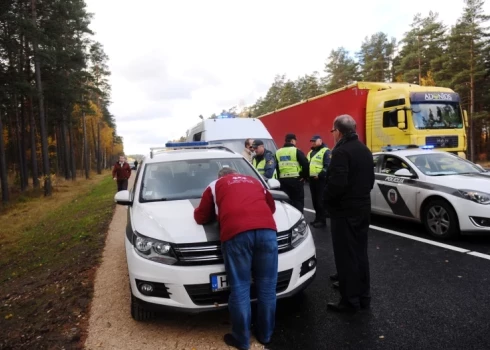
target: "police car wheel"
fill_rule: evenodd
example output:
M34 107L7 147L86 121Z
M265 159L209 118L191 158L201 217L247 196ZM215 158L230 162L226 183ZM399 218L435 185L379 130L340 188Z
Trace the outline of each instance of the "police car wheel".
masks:
M451 205L444 200L438 199L433 199L424 206L423 213L423 220L425 227L429 234L436 238L445 239L451 238L457 235L459 230L458 227L458 221L456 213Z

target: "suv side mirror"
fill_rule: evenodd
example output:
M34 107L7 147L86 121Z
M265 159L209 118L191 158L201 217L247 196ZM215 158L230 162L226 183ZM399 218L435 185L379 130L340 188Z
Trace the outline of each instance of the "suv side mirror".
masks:
M275 190L280 188L280 182L276 179L268 179L267 182L270 188L270 189Z
M406 129L406 125L405 110L398 110L397 113L397 127L400 129Z
M132 202L130 193L128 190L124 190L116 193L114 197L114 201L118 204L123 205L132 205Z
M393 174L396 176L406 177L410 177L411 178L415 176L408 170L409 169L403 168L398 170Z

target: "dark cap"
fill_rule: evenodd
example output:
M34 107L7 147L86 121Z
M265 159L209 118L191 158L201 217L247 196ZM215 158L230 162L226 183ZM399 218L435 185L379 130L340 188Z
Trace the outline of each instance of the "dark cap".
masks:
M321 137L320 135L315 135L309 140L311 141L315 141L322 138Z
M254 141L252 145L253 148L257 148L259 146L264 145L263 141L261 140L254 140Z
M285 140L286 142L295 139L293 140L298 140L296 139L296 135L292 133L290 133L286 135Z

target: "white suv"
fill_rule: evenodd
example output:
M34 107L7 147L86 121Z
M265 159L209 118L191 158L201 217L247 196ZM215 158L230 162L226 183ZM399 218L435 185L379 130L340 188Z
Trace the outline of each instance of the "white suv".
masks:
M136 320L150 319L160 309L170 308L191 312L207 311L227 306L229 293L222 256L218 223L197 225L193 217L194 208L198 206L202 194L208 184L216 179L220 168L231 167L243 174L257 178L270 190L276 201L276 211L274 215L278 230L277 234L279 253L277 292L278 298L291 296L306 288L316 275L316 250L311 232L302 214L288 203L288 197L282 191L275 191L280 185L275 178L266 182L254 168L241 155L221 146L210 146L205 142L187 142L183 143L167 143L165 148L152 149L151 156L143 160L137 171L134 186L130 191L120 191L115 196L116 203L129 206L125 245L131 289L131 315ZM250 297L255 298L255 291L252 285Z

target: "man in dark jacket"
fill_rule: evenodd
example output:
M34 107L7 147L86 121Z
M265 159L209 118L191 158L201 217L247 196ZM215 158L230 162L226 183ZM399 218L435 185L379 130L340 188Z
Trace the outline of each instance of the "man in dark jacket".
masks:
M331 220L331 226L334 254L338 275L341 298L338 303L329 303L328 308L338 312L354 312L360 309L369 307L371 298L370 291L370 277L367 244L370 221L371 202L370 195L375 180L372 153L358 138L355 119L348 115L341 115L335 119L332 131L336 144L332 152L332 156L327 175L326 201Z
M113 168L112 173L113 178L117 181L117 191L127 190L128 186L128 179L130 178L131 174L131 169L129 165L125 160L125 156L121 155L120 157L119 155L119 162L116 163Z
M278 260L277 228L273 215L276 209L274 199L268 190L254 177L238 174L234 169L225 167L218 172L218 180L213 181L205 190L199 205L194 212L194 218L197 224L205 224L217 217L220 227L220 238L228 284L231 290L228 306L231 318L232 332L224 336L225 343L238 349L249 349L250 341L251 309L250 296L251 280L252 274L255 281L258 301L257 306L256 337L259 342L266 345L270 342L275 325L276 295Z
M281 184L281 190L285 192L289 197L292 205L302 213L304 212L304 181L308 179L308 170L309 166L308 161L302 151L296 148L296 136L293 134L287 134L285 138L285 143L283 147L276 151L277 171L279 180Z
M322 138L318 135L314 135L310 141L312 146L310 151L307 156L309 163L309 184L313 205L315 212L315 218L311 225L316 228L321 228L326 226L326 215L323 203L323 198L326 181L326 175L328 167L330 163L331 155L330 149L323 143Z

